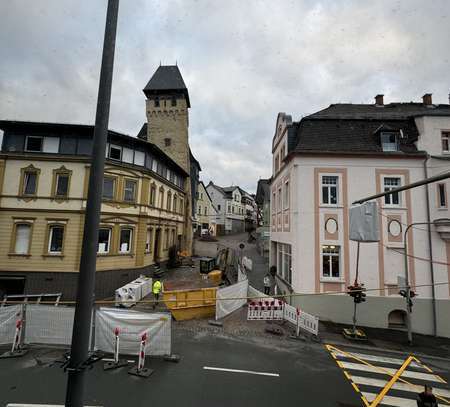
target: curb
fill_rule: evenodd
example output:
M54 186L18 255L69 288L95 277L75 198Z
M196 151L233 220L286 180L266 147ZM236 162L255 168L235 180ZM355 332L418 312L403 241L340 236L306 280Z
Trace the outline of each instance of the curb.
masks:
M337 346L351 347L353 348L372 351L372 350L379 351L385 351L396 354L402 354L409 353L414 355L420 357L433 360L437 360L446 362L450 362L450 358L443 357L430 355L421 353L412 352L386 349L382 349L374 346L362 345L350 343L334 341L328 341L324 339L322 341L324 345L327 344Z

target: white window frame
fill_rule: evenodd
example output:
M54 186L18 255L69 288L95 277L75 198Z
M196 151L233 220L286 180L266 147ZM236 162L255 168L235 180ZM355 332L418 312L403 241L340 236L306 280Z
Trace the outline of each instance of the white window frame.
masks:
M450 131L442 131L441 134L441 148L443 153L446 154L450 154ZM445 141L447 145L447 149L444 149L444 141Z
M132 249L133 235L133 228L129 227L122 227L120 228L119 239L119 253L123 254L127 254L131 253ZM126 250L122 250L122 245L124 244L122 241L122 232L126 230L129 230L130 232L129 236L128 249Z
M15 225L15 233L14 252L15 254L28 255L30 254L30 245L32 230L32 223L28 222L17 222ZM18 251L18 246L17 248L18 242L18 228L22 226L28 228L28 235L26 243L26 250L24 251Z
M288 179L284 184L283 199L283 208L285 209L289 209L290 203L290 183Z
M394 132L381 132L380 136L381 144L384 153L385 152L394 152L399 150L399 140L398 136L399 135ZM385 141L386 138L390 137L394 137L395 141L396 142L393 142Z
M331 281L342 281L342 263L341 252L342 254L341 246L337 245L321 245L321 279L326 281L330 280ZM338 268L339 276L332 276L332 257L338 257ZM325 276L323 272L325 257L327 257L329 273L329 276ZM324 250L329 248L332 250L337 250L337 252L331 253L325 253Z
M395 176L384 176L382 182L383 180L383 192L386 192L399 187L403 185L403 181L401 176L397 176L393 175ZM386 195L384 196L383 205L386 207L401 207L402 205L402 194L403 193L399 192L397 193L398 199L398 203L392 203L393 199L393 195L392 194ZM386 185L386 180L393 180L391 179L396 179L400 182L396 185Z
M152 227L147 227L146 234L145 253L150 253L152 249L152 245L153 229Z
M100 245L98 241L97 240L98 249L97 254L107 254L110 252L111 248L111 241L112 231L111 227L104 227L100 226L99 231L100 233L100 230L106 230L108 231L107 250L103 251L100 251Z
M340 179L339 175L335 174L320 174L320 186L321 184L320 193L321 197L320 197L322 205L331 206L338 206L340 198ZM331 192L334 187L336 191L336 202L332 204ZM328 198L328 202L324 202L324 198L323 193L325 187L327 190ZM335 184L331 183L325 183L325 178L327 181L335 178L336 182Z
M63 224L54 223L47 226L49 227L48 238L47 249L47 253L51 255L61 255L63 250L64 243L65 225ZM54 228L61 228L63 231L62 241L61 246L61 250L56 251L52 251L51 249L51 245L53 236L53 232Z
M24 149L26 153L27 152L43 152L44 144L44 137L42 136L28 135L30 136L26 136ZM41 141L41 146L40 150L30 150L27 148L28 142L29 139L40 139Z
M132 179L126 179L124 180L123 189L123 201L126 202L136 202L137 188L137 181ZM126 199L127 190L129 193L130 189L131 188L127 187L127 182L131 183L134 185L133 188L132 193L133 191L133 195L132 199Z
M122 156L123 150L122 152L122 147L118 145L110 144L109 147L109 153L108 155L111 160L120 161L122 160ZM120 158L112 158L111 155L111 151L113 148L120 151Z

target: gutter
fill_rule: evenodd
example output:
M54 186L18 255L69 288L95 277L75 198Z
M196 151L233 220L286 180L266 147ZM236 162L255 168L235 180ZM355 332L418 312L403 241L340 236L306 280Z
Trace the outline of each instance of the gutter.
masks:
M425 184L426 200L426 206L428 227L427 230L430 259L430 272L432 287L432 298L433 320L433 332L434 336L437 336L437 319L436 296L434 283L435 283L433 256L431 226L430 202L429 195L429 184ZM427 163L430 157L428 154L423 163L424 173L425 179L428 178L428 172Z

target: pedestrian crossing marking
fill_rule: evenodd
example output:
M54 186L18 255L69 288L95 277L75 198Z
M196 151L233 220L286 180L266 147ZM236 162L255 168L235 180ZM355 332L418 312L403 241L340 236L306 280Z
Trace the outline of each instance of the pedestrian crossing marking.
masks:
M433 383L438 383L438 387L433 386L436 399L440 402L439 406L450 406L450 392L441 386L447 383L443 378L433 372L432 369L425 365L417 358L411 355L404 361L400 359L381 356L347 352L330 345L324 345L330 354L342 370L346 378L351 384L355 391L360 395L364 405L367 407L374 407L381 404L402 407L416 406L416 400L414 399L388 395L388 391L395 390L397 393L404 392L411 397L411 392L420 393L423 389L423 385L411 383L402 377L405 377L418 381L424 381ZM388 364L401 365L400 369L390 368L373 364L369 362ZM371 391L361 391L360 386L367 387L378 387L380 390L378 394ZM390 376L389 380L384 380L379 377L366 377L364 373L374 373L378 375ZM353 375L347 371L350 370L364 372L363 375ZM422 372L414 370L407 370L407 367L412 367L423 370ZM341 359L351 359L353 362L349 362Z

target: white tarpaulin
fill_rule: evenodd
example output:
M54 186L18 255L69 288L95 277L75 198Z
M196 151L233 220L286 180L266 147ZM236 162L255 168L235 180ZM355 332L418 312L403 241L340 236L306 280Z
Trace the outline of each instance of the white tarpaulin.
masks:
M250 301L255 301L261 298L266 298L269 296L249 285L248 288L248 297L252 297L250 299Z
M34 343L39 344L55 344L70 345L72 337L73 323L75 308L58 306L29 304L26 306L25 325L25 335L24 342L28 344Z
M221 288L216 291L216 320L220 319L228 315L241 307L246 304L247 300L248 285L248 281L247 279L227 287ZM227 300L226 298L232 298Z
M242 260L242 263L245 269L251 271L252 269L252 259L248 258L249 257L244 256Z
M247 274L242 269L240 265L238 263L238 278L237 276L238 282L239 282L243 281L247 279Z
M147 336L146 354L161 356L171 354L171 313L145 313L137 311L125 309L107 308L100 308L96 313L95 340L95 349L101 350L110 353L114 352L115 337L114 330L119 328L120 350L120 354L129 355L137 355L139 352L140 343L142 335L146 332Z
M376 201L370 201L372 202L367 202L361 205L354 206L350 208L350 240L362 242L377 242L380 240L379 231L379 219L378 206Z
M19 319L21 319L22 311L22 305L13 305L15 306L0 307L0 344L9 344L13 342L15 334L16 324Z

